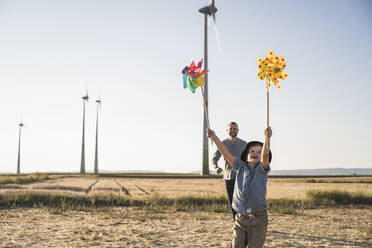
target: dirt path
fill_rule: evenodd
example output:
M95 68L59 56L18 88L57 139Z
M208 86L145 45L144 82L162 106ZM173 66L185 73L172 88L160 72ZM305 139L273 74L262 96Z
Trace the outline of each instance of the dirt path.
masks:
M0 210L0 247L229 247L231 240L232 228L233 224L229 213L185 212L142 210L131 208L115 208L103 210L95 210L87 212L77 211L68 211L61 213L53 213L45 209L12 209ZM366 209L345 209L305 210L299 215L286 215L270 213L269 229L265 247L372 247L372 207Z

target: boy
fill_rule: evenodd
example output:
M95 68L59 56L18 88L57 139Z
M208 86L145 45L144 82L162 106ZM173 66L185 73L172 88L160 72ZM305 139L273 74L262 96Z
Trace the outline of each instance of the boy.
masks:
M207 129L208 137L214 141L218 149L225 158L232 166L236 172L236 176L233 199L232 207L237 213L234 225L233 243L233 247L245 247L249 244L249 248L254 247L263 247L266 236L268 220L266 205L266 187L268 174L270 170L269 164L271 160L270 143L270 139L272 135L272 129L269 127L265 129L265 139L263 144L257 141L253 141L248 143L240 158L233 156L219 139L213 130Z

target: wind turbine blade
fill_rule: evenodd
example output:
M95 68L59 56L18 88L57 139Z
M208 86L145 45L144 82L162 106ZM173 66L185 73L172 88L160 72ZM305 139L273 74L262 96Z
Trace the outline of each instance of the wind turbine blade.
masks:
M214 26L215 31L216 35L217 44L219 52L220 55L221 53L221 47L220 42L219 35L217 27L215 14L213 14Z
M208 18L208 27L210 25L212 18L210 15Z
M88 83L86 83L86 92L87 102L89 98L88 87Z
M83 100L88 102L89 98L88 91L88 87L86 87L86 96L85 94L82 98Z

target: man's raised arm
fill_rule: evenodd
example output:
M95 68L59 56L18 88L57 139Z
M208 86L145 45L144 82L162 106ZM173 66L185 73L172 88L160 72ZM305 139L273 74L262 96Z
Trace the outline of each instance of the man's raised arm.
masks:
M222 143L213 130L209 129L207 129L207 134L209 138L213 140L217 147L220 152L230 164L233 168L235 158L234 157L229 151L226 146Z

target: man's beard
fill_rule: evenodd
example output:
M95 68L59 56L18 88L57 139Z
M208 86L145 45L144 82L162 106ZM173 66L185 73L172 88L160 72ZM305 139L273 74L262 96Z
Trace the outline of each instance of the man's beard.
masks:
M231 132L228 134L232 137L236 137L237 135L237 133L235 132Z

